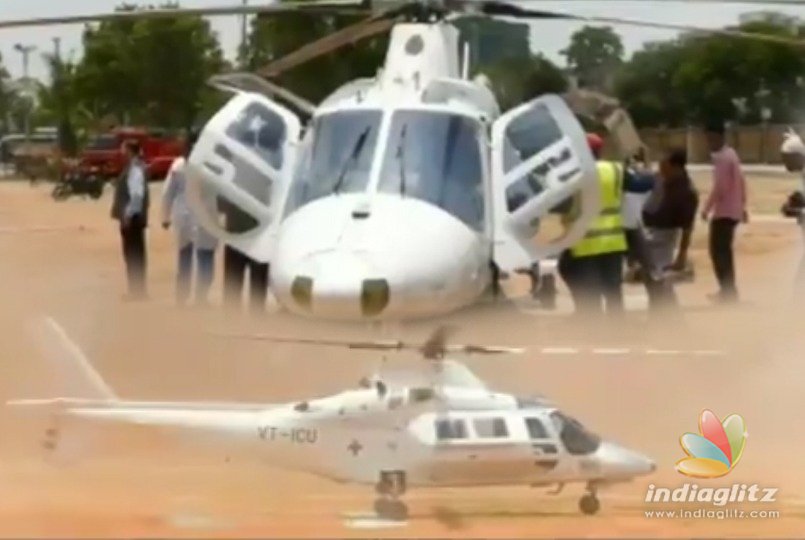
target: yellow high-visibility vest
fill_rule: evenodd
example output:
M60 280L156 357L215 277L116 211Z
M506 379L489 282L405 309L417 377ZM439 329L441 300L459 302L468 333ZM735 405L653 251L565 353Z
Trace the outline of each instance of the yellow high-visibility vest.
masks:
M571 248L571 254L576 257L583 257L609 253L623 252L627 250L627 245L624 230L621 210L623 189L623 169L621 165L613 162L599 161L597 165L598 175L601 191L601 202L602 206L598 216L593 222L583 239Z

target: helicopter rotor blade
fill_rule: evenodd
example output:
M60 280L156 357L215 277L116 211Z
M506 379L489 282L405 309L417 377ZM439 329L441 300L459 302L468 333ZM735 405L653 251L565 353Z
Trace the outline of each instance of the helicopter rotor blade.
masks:
M87 23L107 21L115 21L166 18L173 18L183 16L205 16L250 15L273 14L292 12L330 13L347 14L352 13L359 14L368 12L367 6L352 0L304 0L262 5L238 5L201 8L165 8L125 10L112 12L91 14L47 17L24 19L14 19L0 20L0 29Z
M262 94L272 99L277 98L286 102L308 117L312 116L315 112L316 106L309 101L286 89L255 74L246 72L236 72L217 75L210 78L208 84L213 87L226 92L250 92Z
M275 77L281 73L316 58L330 53L340 48L388 31L394 26L395 20L391 18L370 17L359 22L341 29L311 43L305 45L258 70L259 74L265 77Z
M700 33L704 35L715 35L755 40L788 45L805 46L805 40L767 34L728 29L709 29L696 26L657 22L626 18L599 16L590 16L550 10L532 10L508 3L492 0L488 0L479 3L478 10L488 16L499 16L528 19L568 20L592 23L632 26L669 30Z
M295 338L291 338L258 334L227 334L213 333L217 337L228 339L255 341L276 343L336 347L354 350L381 351L410 351L419 352L426 360L440 361L444 358L445 354L454 353L473 355L521 354L526 349L500 346L472 345L450 345L446 343L449 336L455 332L455 328L443 326L437 329L424 344L416 344L393 340L387 341L359 341Z

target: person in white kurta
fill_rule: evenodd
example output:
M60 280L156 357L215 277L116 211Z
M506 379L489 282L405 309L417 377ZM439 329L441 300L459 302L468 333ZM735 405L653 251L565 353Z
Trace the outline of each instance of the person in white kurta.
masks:
M798 292L805 293L805 209L803 197L805 193L805 145L800 137L794 131L789 131L786 135L781 148L781 152L786 169L791 172L799 172L801 177L800 191L791 196L783 208L784 215L795 218L801 228L803 240L803 252L797 272L796 281L796 288Z
M176 300L179 305L184 305L189 299L193 274L194 259L196 269L195 302L202 305L206 303L214 272L214 257L218 242L216 238L211 235L202 228L192 214L188 205L186 191L187 178L185 173L186 157L180 157L174 161L164 184L162 202L162 225L166 230L173 227L178 251L178 266L176 288ZM188 141L187 155L189 155L194 141Z

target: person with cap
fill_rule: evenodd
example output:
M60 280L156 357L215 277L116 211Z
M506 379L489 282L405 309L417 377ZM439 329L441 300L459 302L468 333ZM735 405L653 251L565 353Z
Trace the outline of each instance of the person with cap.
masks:
M621 210L623 193L624 167L619 163L601 160L604 143L602 138L595 134L588 134L588 144L597 162L597 169L601 190L601 207L598 215L583 238L561 255L559 263L559 271L569 288L578 312L601 313L605 310L609 314L619 314L623 312L623 296L622 292L624 257L627 247ZM566 220L573 220L579 211L575 200L565 215Z
M726 143L724 122L712 122L706 127L707 142L712 155L713 173L713 185L709 196L703 208L701 216L704 221L710 220L709 243L709 250L714 270L719 286L719 292L710 296L711 300L720 303L738 301L738 293L736 283L733 247L736 228L739 223L748 221L746 184L739 157L736 151Z
M130 301L144 300L147 296L146 283L146 269L147 265L145 232L148 224L149 196L147 167L141 157L140 143L135 140L128 140L123 145L122 151L127 161L124 169L115 184L111 215L119 224L128 285L128 293L124 298Z
M206 231L199 225L191 212L187 199L187 161L198 137L194 132L188 135L184 156L174 160L163 188L162 205L162 224L165 231L173 226L178 250L178 268L176 280L176 303L183 307L189 300L195 260L196 278L194 299L197 305L205 305L208 301L208 293L213 280L215 252L218 244L217 239Z
M784 137L784 141L780 149L784 165L789 172L798 172L801 176L801 189L794 192L790 195L781 209L784 216L796 219L801 228L803 237L803 242L805 246L805 145L800 137L793 130L789 130ZM805 292L805 249L796 274L796 289L799 294Z

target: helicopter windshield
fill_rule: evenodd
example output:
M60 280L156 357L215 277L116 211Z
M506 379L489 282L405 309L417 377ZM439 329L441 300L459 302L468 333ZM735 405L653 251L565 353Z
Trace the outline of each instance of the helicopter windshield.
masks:
M551 414L551 419L555 427L559 434L560 439L570 455L588 455L594 453L599 447L601 443L600 437L588 431L576 420L557 411Z
M396 111L393 116L380 179L379 191L415 198L432 204L446 211L475 230L482 229L484 221L483 171L479 135L481 125L473 119L449 112L419 111Z
M372 163L375 152L382 115L381 111L371 110L336 111L313 119L304 142L302 155L294 177L286 209L286 215L317 199L339 193L355 193L365 191L369 183Z

